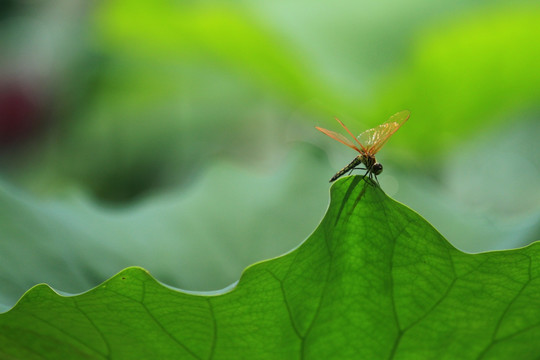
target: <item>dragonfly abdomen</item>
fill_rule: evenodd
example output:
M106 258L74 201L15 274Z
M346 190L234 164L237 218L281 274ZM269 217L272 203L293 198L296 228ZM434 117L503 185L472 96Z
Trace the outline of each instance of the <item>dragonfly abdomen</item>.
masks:
M332 182L336 180L348 172L352 170L362 163L362 158L361 156L357 156L347 165L342 169L335 174L330 180L329 182Z

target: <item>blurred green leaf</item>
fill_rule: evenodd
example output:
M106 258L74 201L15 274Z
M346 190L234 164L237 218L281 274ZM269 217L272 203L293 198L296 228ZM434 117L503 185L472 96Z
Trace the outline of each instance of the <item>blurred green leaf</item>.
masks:
M437 165L439 174L429 177L409 161L405 166L388 154L396 151L392 143L386 147L378 160L383 162L387 170L380 178L381 184L385 191L390 192L392 183L387 184L387 180L398 182L398 190L391 194L400 201L409 205L419 212L455 246L464 251L477 252L515 248L524 246L540 239L540 193L536 191L540 176L540 159L537 155L537 135L540 131L540 123L535 115L510 115L503 125L489 129L472 139L466 139L449 154L439 159ZM415 126L411 120L408 124L407 131ZM422 156L415 160L420 163L426 158Z
M498 126L503 122L519 121L520 117L508 115L536 109L540 99L540 69L537 65L540 60L540 47L537 40L540 36L540 29L537 25L540 18L540 11L537 5L509 7L504 5L481 12L473 12L466 17L453 18L426 28L417 38L408 62L402 66L379 84L380 89L374 119L384 118L388 108L408 108L414 116L416 128L409 136L396 139L397 143L407 143L408 147L432 157L441 151L453 151L458 144L489 128Z
M213 64L223 70L234 69L237 75L248 78L252 81L261 81L264 85L273 87L287 98L291 99L299 96L304 100L316 95L324 95L328 102L338 98L326 90L308 70L309 59L302 59L299 52L295 51L293 44L265 29L263 24L253 21L248 10L239 5L226 4L222 6L215 4L210 6L193 3L173 3L166 1L157 1L150 7L146 1L118 1L103 3L96 17L96 30L100 32L102 42L117 52L119 48L137 57L150 57L154 59L170 59L202 61ZM133 18L138 19L135 24Z
M191 290L213 290L222 288L237 280L242 270L251 263L281 254L295 246L312 231L324 212L326 199L312 195L327 192L327 181L314 175L326 171L330 175L330 170L322 152L312 147L298 146L296 151L289 153L288 161L275 170L272 166L257 173L232 163L216 162L184 188L149 195L135 204L124 207L105 207L79 191L66 192L53 198L38 198L5 183L0 183L0 301L0 307L11 306L30 287L42 282L71 293L81 292L102 282L125 267L136 265L145 267L163 281L175 286ZM285 202L289 204L285 207L280 206Z
M332 188L332 200L326 216L315 232L298 248L283 256L251 266L245 271L236 287L212 296L183 293L163 286L141 268L128 268L88 293L70 297L61 297L44 284L31 289L12 310L0 316L0 350L3 357L36 358L262 358L398 358L499 359L504 358L535 359L540 349L538 319L540 315L540 292L539 243L519 250L471 255L456 250L419 215L389 198L378 188L369 185L356 176L340 180Z
M147 191L185 182L208 161L216 157L242 159L246 151L261 158L277 153L283 147L282 134L291 122L331 123L333 115L337 115L358 132L384 121L389 115L403 109L412 110L415 127L408 136L394 139L394 145L405 144L395 155L404 163L414 162L419 154L426 155L426 167L435 166L441 152L451 150L464 139L472 139L487 126L516 121L509 115L534 106L540 97L540 74L535 65L539 56L537 20L540 14L532 2L520 1L511 8L505 2L455 3L435 3L424 0L410 4L387 1L369 5L347 1L313 6L306 12L306 1L231 3L216 1L202 3L159 1L154 2L115 0L90 8L84 22L84 36L76 39L79 61L65 77L73 80L62 94L62 110L57 115L63 123L29 161L21 181L39 192L61 189L67 184L81 183L100 198L118 202L131 200Z

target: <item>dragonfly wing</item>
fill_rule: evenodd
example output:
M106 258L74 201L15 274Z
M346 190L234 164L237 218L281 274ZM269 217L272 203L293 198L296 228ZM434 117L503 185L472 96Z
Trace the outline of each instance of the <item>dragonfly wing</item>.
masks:
M350 140L343 135L323 128L317 127L315 128L328 136L355 150L359 152L361 152Z
M345 124L336 117L335 120L348 132L351 137L360 147L363 151L364 153L366 149L363 145L358 139L358 138L354 136L350 130L345 126Z
M407 110L399 112L390 117L388 121L374 128L365 131L358 136L359 142L363 144L369 154L375 155L395 132L407 121L410 116L410 112Z

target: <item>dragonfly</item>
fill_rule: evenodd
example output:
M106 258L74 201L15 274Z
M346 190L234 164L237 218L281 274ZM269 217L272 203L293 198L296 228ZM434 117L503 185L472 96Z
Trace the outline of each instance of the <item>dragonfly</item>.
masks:
M350 173L354 170L367 170L363 177L368 176L371 180L373 175L378 184L377 176L381 174L383 170L383 165L376 161L375 156L388 140L410 117L410 111L404 110L393 115L384 123L374 128L364 131L356 138L352 133L338 118L335 118L338 122L347 132L352 137L354 141L350 140L342 134L322 128L318 127L315 128L328 136L355 150L359 153L350 163L340 170L331 178L329 182L333 182L348 172ZM366 168L358 167L362 165Z

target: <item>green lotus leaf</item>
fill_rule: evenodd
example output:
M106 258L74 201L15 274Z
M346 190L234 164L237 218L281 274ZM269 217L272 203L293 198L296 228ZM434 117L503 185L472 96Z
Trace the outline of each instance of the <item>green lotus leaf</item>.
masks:
M45 359L87 358L134 359L389 359L502 359L506 358L535 359L540 352L540 246L536 243L521 249L468 255L452 247L434 228L415 212L386 196L380 188L359 176L343 178L332 187L330 207L320 225L302 245L285 255L249 266L236 285L216 293L190 293L170 288L158 282L144 269L133 267L124 270L96 288L79 295L63 297L44 284L31 288L11 310L0 315L0 358Z

